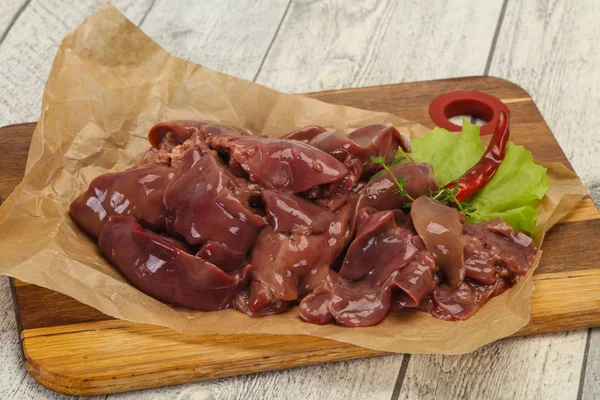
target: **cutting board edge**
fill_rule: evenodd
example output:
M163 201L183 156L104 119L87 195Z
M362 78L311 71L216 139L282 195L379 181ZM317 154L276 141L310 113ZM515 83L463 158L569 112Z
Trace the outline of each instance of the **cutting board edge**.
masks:
M147 389L226 378L301 367L372 357L387 355L389 353L380 353L350 356L327 361L315 360L309 363L300 363L296 365L275 366L242 372L232 371L228 373L215 374L190 378L189 375L194 375L194 370L180 370L178 374L172 374L166 373L167 377L158 377L160 372L152 373L145 376L143 380L129 382L125 384L113 379L97 380L80 379L48 370L41 367L32 359L26 358L23 363L26 370L38 383L48 389L61 394L73 396L92 396L122 393L131 391ZM158 386L153 381L161 382Z
M399 82L381 85L377 85L351 88L335 89L322 91L299 93L297 95L305 96L322 95L333 93L337 94L358 91L373 90L387 88L391 88L400 85L405 85L444 82L460 82L474 80L480 80L493 81L504 86L510 86L515 90L521 92L522 98L527 98L533 100L531 94L524 88L516 83L504 78L491 75L473 75L468 76L449 78L443 78L426 81L408 82Z

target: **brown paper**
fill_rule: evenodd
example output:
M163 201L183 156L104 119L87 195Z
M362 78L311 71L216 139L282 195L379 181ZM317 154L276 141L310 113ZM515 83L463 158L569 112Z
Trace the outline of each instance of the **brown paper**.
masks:
M114 8L107 5L85 20L80 27L66 37L60 47L44 92L41 118L33 137L25 178L0 209L0 273L66 294L111 316L141 323L161 325L186 333L227 334L308 334L382 351L416 353L464 353L511 334L528 323L529 317L529 300L533 287L531 273L515 287L493 299L472 318L464 322L444 322L422 312L392 312L380 325L366 328L350 328L333 325L321 326L301 322L294 309L284 314L260 318L251 318L232 310L208 313L172 308L138 291L101 257L94 242L77 228L67 213L70 202L85 190L92 179L102 173L123 170L135 162L149 146L146 135L151 125L164 120L195 119L238 126L255 133L277 135L312 123L345 131L373 123L391 124L408 136L423 136L427 130L422 126L388 114L329 104L303 97L283 94L256 84L226 75L168 54ZM577 177L560 164L548 165L552 188L542 203L542 214L539 221L538 244L547 229L570 210L588 192Z

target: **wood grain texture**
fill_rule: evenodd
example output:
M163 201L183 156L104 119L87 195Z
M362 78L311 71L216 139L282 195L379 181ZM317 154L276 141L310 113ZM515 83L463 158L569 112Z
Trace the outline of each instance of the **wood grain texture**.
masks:
M183 335L166 328L115 321L112 325L90 323L85 330L71 331L67 334L45 334L28 338L23 341L26 369L44 386L62 393L82 395L101 394L231 376L279 369L283 366L292 367L376 355L377 352L313 337L278 335L270 336L267 341L263 335Z
M316 363L372 355L376 352L315 338L293 337L178 335L167 329L113 320L67 297L36 286L20 283L15 287L21 317L23 344L26 357L26 369L51 389L74 394L94 394L142 388L159 384L171 384ZM585 211L571 213L580 216L561 223L548 234L545 253L535 280L537 288L532 297L532 321L519 335L575 328L600 323L600 269L595 268L595 254L580 259L580 266L567 256L571 251L570 247L582 242L589 244L593 237L600 238L600 226L589 208L589 202L581 202ZM494 78L464 78L446 81L429 82L311 94L314 98L326 98L330 101L399 113L412 120L423 122L427 119L427 106L437 93L469 87L510 99L526 99L508 104L514 118L512 124L515 142L532 134L537 139L530 144L531 150L542 158L547 157L544 150L552 152L552 147L558 147L532 102L518 87L506 81ZM376 382L382 396L390 396L396 382L396 373L402 362L401 355L386 358L390 364L386 370L391 372ZM14 131L15 141L20 144L28 137L24 125L7 129ZM360 370L365 374L370 370L379 370L378 360L362 363ZM237 380L249 388L257 377ZM24 157L26 148L21 148L22 154L13 153L13 157ZM319 390L313 396L319 397L330 392ZM416 95L409 97L398 94L408 91ZM311 380L319 378L312 369ZM0 193L12 189L0 186ZM582 215L593 215L594 219L588 220ZM483 352L473 355L477 360ZM575 248L580 253L587 249ZM47 313L49 305L54 312ZM11 161L1 159L0 164Z
M480 2L475 0L464 1L458 6L454 1L437 1L434 6L427 6L418 1L356 1L352 2L337 0L318 1L308 0L294 0L258 77L257 82L282 91L294 93L310 91L317 91L474 75L480 75L484 69L494 33L494 28L502 4L501 0Z
M187 385L158 389L144 399L151 400L169 398L197 398L234 400L242 398L253 399L261 399L272 398L296 400L317 399L346 399L385 400L390 399L393 389L387 381L395 381L402 357L388 355L359 360L338 362L301 368L236 377L225 380L210 381ZM145 395L138 393L110 395L110 399L133 400ZM357 361L364 363L360 370L356 370L355 365Z
M25 169L26 160L31 139L32 132L32 128L35 128L35 124L20 124L12 126L10 135L2 135L0 142L0 154L13 154L11 163L4 163L2 173L0 176L0 192L0 204L4 201L16 186L21 182Z
M506 339L489 345L469 355L457 356L427 356L411 357L399 398L406 399L477 399L576 399L579 382L579 374L585 343L570 332L527 338L516 338ZM551 343L558 343L558 348Z
M585 375L582 382L583 384L581 388L582 399L589 400L597 399L600 393L600 329L592 329L590 333L590 341L588 345L587 364L585 367Z
M71 398L48 390L37 383L34 379L23 367L23 355L19 338L18 331L16 328L14 307L10 295L9 280L5 277L0 277L0 394L0 398L4 400L19 400L23 399L38 400L46 399L57 400L63 400ZM95 398L96 399L104 399L104 396Z
M200 63L212 69L249 80L253 80L258 70L290 0L265 0L241 1L237 0L185 1L156 0L151 12L140 26L145 32L167 50L178 56Z
M26 5L27 0L0 0L0 10L2 11L0 14L0 37L4 37L5 35L11 27L11 24L18 15L19 11Z

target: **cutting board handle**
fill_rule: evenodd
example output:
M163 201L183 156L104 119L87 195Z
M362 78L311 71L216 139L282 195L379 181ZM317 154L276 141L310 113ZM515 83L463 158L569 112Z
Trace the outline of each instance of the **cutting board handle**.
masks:
M460 115L469 115L483 119L488 122L481 127L480 133L482 136L492 134L497 123L500 112L503 111L510 116L509 108L497 98L482 92L467 90L449 92L441 95L432 101L429 107L429 114L431 119L437 126L448 130L452 132L457 132L461 131L462 127L453 123L448 119Z

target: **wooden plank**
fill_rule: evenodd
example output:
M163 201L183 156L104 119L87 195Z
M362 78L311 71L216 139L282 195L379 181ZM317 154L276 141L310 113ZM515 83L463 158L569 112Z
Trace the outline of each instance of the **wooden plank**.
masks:
M281 91L293 93L317 91L446 78L458 76L479 75L483 71L494 32L490 27L496 22L502 4L500 0L481 2L473 0L462 2L459 8L452 1L439 2L433 7L389 0L383 1L364 1L354 2L295 0L292 5L258 77L257 82Z
M576 271L590 269L598 269L600 262L600 252L594 251L590 251L590 243L592 243L592 238L600 237L600 224L598 220L594 219L595 220L564 223L559 224L549 231L542 246L544 250L537 273L545 274L551 272ZM575 253L583 256L575 259L573 257Z
M581 394L581 399L588 400L597 399L600 392L600 329L590 329L587 359L587 363L584 369L585 374L582 379Z
M588 220L597 219L599 215L597 206L590 197L586 197L577 208L572 211L561 220L562 223L569 222L574 222Z
M200 63L212 69L253 81L290 0L265 0L253 1L251 7L248 3L237 0L215 1L194 1L175 2L168 0L156 0L150 12L141 27L145 32L167 50L178 56Z
M212 393L213 398L226 399L237 399L242 392L246 398L264 398L263 391L276 391L279 398L295 399L322 398L346 398L350 396L367 399L389 399L393 387L386 384L388 380L394 380L403 357L383 356L363 360L347 361L288 370L236 377L226 381L212 381L161 389L143 398L155 399L182 396L183 393L193 392L196 397L199 393ZM54 335L67 332L72 333L82 332L81 336L87 341L94 341L89 337L95 334L94 329L112 333L116 329L131 329L130 324L125 321L111 320L111 321L72 325L62 327L34 329L29 331L27 337ZM138 398L139 392L118 396L119 399ZM137 331L131 342L140 345ZM350 368L353 372L352 379L347 376ZM355 368L356 361L360 361L360 369ZM336 382L345 382L342 386L331 384ZM133 373L144 372L134 367ZM75 336L69 335L66 340L71 340ZM161 349L165 349L164 344L160 343ZM162 362L159 357L155 362ZM119 351L127 351L121 347ZM57 340L62 343L62 339Z
M7 277L0 277L0 341L1 345L0 358L0 398L4 400L12 400L29 399L33 400L44 399L58 400L61 399L66 400L67 397L51 391L41 386L34 379L23 367L23 358L21 346L15 321L15 314L13 308L13 303L10 297L10 290ZM106 397L102 396L95 399L103 399Z
M390 399L394 385L388 385L388 379L394 381L403 357L391 355L360 360L346 361L300 368L235 377L225 380L210 381L174 387L162 388L144 395L144 399L153 400L169 398L195 398L236 400L241 398L254 399L284 399L295 400L318 399L363 399L367 400ZM140 393L130 393L110 396L111 399L128 400L139 399ZM360 361L361 369L355 368Z
M22 328L26 330L59 325L79 324L87 322L104 321L112 318L91 307L82 308L80 303L68 296L34 285L25 285L27 286L18 287L16 292L21 314L21 320ZM53 312L50 313L46 307L49 303L53 305Z
M0 174L0 205L21 181L24 174L27 156L35 123L21 124L10 127L10 130L6 129L0 135L0 154L12 154L11 161L2 163L2 174Z
M0 10L3 10L0 14L0 45L3 40L10 29L14 24L20 13L27 5L27 0L20 0L16 1L8 0L2 0L0 3Z
M0 57L2 64L0 71L0 89L3 94L0 104L0 126L27 121L33 121L39 118L43 89L56 52L61 41L66 34L80 24L85 17L107 2L103 0L77 1L66 4L61 0L33 0L22 13L0 45ZM139 23L149 8L152 0L135 1L129 0L116 0L112 2L130 19L135 23Z
M407 369L399 399L487 399L574 399L577 394L580 366L582 362L585 343L580 337L585 335L585 331L572 332L521 338L505 339L491 344L469 355L455 356L424 355L420 356L412 356Z
M529 335L542 333L564 331L599 325L598 316L600 308L600 269L595 268L590 270L562 272L534 275L534 282L536 288L531 297L531 318L529 324L515 335ZM577 295L573 296L572 288L579 288Z
M283 366L291 367L377 355L378 352L314 337L291 337L287 335L272 335L267 342L262 335L177 335L170 329L138 324L130 324L125 327L33 337L24 341L23 346L26 357L25 368L47 387L68 394L87 395L132 390L160 385L167 385L279 369Z

